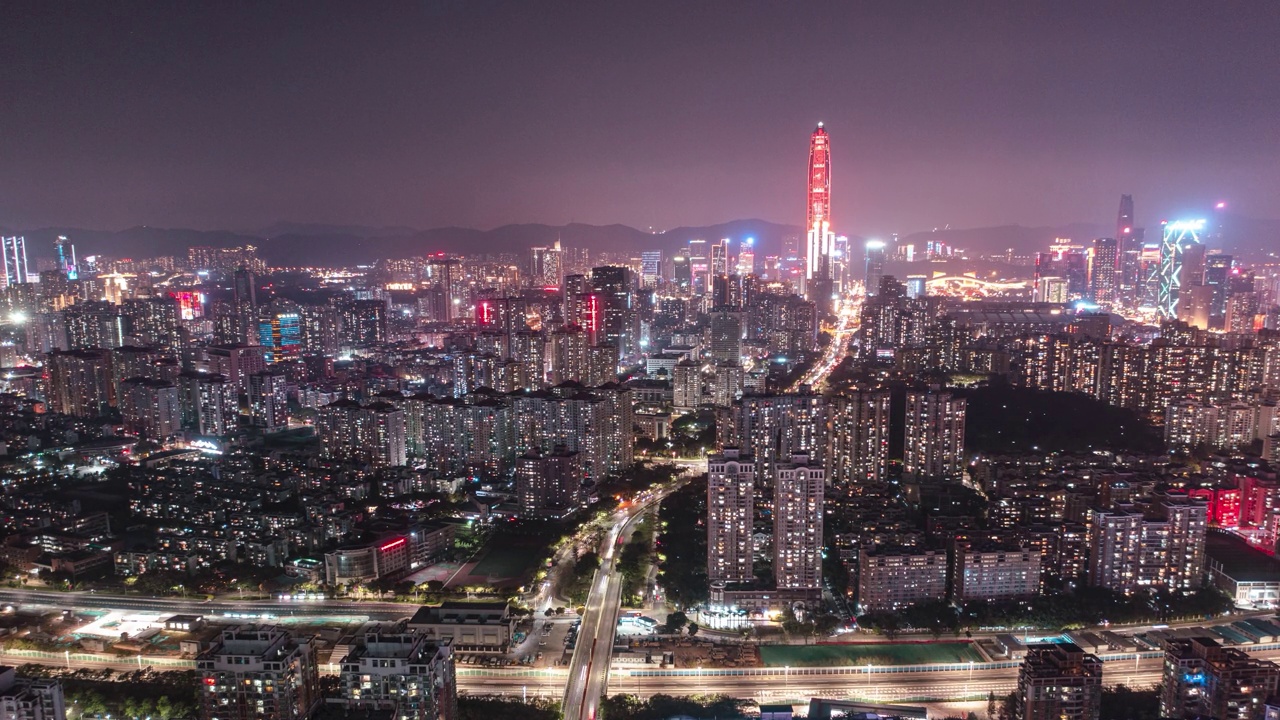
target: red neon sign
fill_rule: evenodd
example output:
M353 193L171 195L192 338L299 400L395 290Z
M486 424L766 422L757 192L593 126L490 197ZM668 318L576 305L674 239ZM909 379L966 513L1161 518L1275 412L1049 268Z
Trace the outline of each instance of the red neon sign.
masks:
M588 298L588 306L589 330L593 333L597 331L598 305L598 299L596 295L590 295Z
M379 549L384 552L395 548L405 544L407 542L403 537L398 539L390 542L380 547Z

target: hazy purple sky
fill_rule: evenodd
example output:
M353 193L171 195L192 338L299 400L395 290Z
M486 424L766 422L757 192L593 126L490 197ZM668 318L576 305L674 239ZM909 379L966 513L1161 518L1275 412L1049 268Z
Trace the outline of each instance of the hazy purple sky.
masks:
M511 222L618 222L640 227L706 224L745 216L800 224L808 134L820 119L832 134L834 218L837 231L867 233L1006 223L1111 222L1120 192L1135 194L1141 223L1225 197L1243 215L1280 217L1280 2L813 2L500 2L485 0L260 3L262 2L5 2L0 12L0 226L68 225L119 229L136 224L249 229L278 221L490 227Z

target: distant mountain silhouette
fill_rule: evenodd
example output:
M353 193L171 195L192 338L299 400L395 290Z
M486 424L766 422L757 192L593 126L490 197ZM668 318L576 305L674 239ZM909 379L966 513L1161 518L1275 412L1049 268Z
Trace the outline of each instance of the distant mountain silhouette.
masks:
M104 254L113 257L185 256L189 246L229 247L254 243L269 264L279 266L313 265L334 266L373 262L377 259L419 256L438 252L474 254L479 253L524 255L531 246L552 244L558 239L567 247L586 247L594 252L633 253L655 248L669 253L695 239L716 240L730 237L735 246L752 237L758 255L779 254L785 237L803 238L802 228L755 219L743 219L702 227L680 227L653 233L618 224L600 226L575 223L561 226L538 224L514 224L487 230L453 227L419 230L403 227L378 227L280 222L256 232L206 231L141 226L118 231L57 227L26 230L0 229L0 233L26 235L29 257L52 257L54 238L66 234L75 243L78 255ZM901 236L898 242L914 244L921 253L929 240L945 242L973 254L998 255L1010 248L1020 255L1044 248L1056 238L1069 238L1080 245L1115 231L1103 225L1079 223L1056 227L1027 227L1015 225L915 232ZM1280 247L1280 221L1229 216L1226 221L1226 251L1254 250L1264 247ZM1159 225L1147 229L1148 241L1159 239ZM863 241L860 235L849 235L855 249Z

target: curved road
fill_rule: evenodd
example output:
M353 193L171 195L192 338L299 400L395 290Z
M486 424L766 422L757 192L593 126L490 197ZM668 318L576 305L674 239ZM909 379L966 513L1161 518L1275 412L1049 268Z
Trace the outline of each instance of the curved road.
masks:
M698 463L688 463L683 477L660 489L646 503L615 511L613 527L607 535L601 554L602 563L594 576L576 646L570 662L562 709L565 720L594 720L599 701L607 688L621 596L622 582L616 568L618 551L629 537L638 518L682 485L689 475L705 469L705 461Z

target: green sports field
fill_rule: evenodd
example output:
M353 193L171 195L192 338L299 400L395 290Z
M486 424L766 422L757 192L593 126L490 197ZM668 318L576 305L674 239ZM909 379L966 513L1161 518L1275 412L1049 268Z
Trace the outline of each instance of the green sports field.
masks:
M983 658L967 642L946 642L942 643L893 643L795 646L779 645L760 646L760 655L765 666L772 667L864 666L869 665L916 665L921 664L983 662Z

